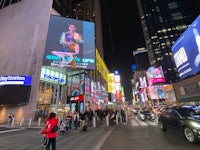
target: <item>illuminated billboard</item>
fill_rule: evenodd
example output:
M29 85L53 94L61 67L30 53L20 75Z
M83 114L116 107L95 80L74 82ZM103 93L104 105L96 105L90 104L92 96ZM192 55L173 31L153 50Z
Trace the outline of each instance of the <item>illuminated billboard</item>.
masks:
M161 65L160 67L149 67L146 73L147 78L148 82L148 85L151 85L155 83L161 83L165 82L165 79Z
M173 55L177 69L178 69L179 75L181 79L185 78L191 75L193 75L199 72L200 70L200 14L195 20L189 27L178 39L173 45L172 48Z
M148 87L149 93L150 98L153 99L167 99L171 101L175 101L175 95L174 90L172 84L166 84L164 85L160 85L150 86Z
M6 76L1 76L0 79L0 105L3 104L27 104L29 103L29 99L31 90L32 80L32 76L10 75Z
M114 73L109 73L108 75L107 73L108 85L108 93L115 93L115 77Z
M73 19L57 16L55 16L51 15L49 25L47 38L45 51L43 63L44 66L53 66L62 68L65 67L71 67L71 63L73 59L74 60L76 61L76 68L93 69L95 69L96 64L95 57L95 48L94 27L94 23Z

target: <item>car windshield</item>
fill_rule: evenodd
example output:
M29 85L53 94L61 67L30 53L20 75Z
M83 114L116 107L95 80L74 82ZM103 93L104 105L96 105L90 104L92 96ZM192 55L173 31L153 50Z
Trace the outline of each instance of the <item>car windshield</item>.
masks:
M188 108L179 108L178 111L180 114L181 115L185 117L189 117L195 115L196 114L195 110Z

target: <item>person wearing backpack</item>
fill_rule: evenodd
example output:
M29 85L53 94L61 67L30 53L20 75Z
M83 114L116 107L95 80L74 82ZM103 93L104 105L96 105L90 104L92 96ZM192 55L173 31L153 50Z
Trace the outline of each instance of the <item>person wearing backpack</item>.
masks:
M41 132L41 134L45 134L48 142L47 143L46 150L50 150L50 146L52 145L52 150L56 150L56 144L57 130L53 132L52 133L52 128L53 130L54 126L58 126L58 119L56 118L56 114L53 112L52 111L49 115L49 118L47 124L44 126L46 126Z

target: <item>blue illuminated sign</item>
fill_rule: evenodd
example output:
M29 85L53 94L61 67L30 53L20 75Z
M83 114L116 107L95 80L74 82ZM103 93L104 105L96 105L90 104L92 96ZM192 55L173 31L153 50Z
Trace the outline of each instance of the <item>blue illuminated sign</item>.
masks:
M118 75L119 73L118 69L117 71L116 69L114 72L115 75Z
M14 75L10 75L8 76L1 76L0 79L0 85L20 85L31 86L32 81L32 77L30 76L22 76Z
M66 81L62 78L60 78L53 76L45 74L44 73L44 78L49 79L54 81L58 81L62 83L64 83Z
M180 78L182 79L192 75L194 75L200 71L200 14L195 20L183 34L179 37L177 41L173 44L172 49L174 60L179 73Z

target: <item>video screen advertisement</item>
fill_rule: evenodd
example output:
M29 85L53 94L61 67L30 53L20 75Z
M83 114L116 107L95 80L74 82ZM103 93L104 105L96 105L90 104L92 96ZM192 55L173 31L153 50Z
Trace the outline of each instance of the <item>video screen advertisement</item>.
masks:
M163 71L161 66L159 67L149 67L146 73L148 84L150 86L154 84L155 83L164 83L165 81L165 79Z
M180 78L183 79L187 77L195 74L199 72L200 70L200 14L188 28L178 39L173 45L172 47L172 51L176 66L178 70Z
M94 23L90 22L73 19L57 16L51 15L50 17L50 21L48 31L47 38L43 63L44 66L51 66L63 68L64 67L71 67L71 64L72 60L76 60L76 68L91 69L95 69L96 65L95 56L95 38Z

